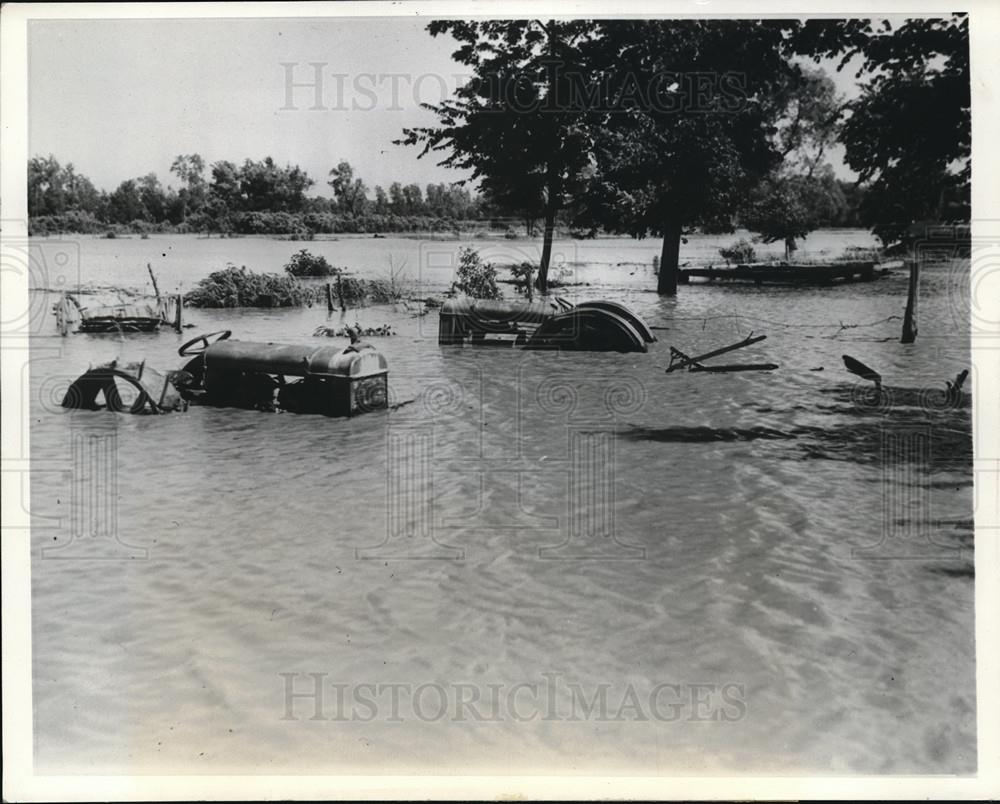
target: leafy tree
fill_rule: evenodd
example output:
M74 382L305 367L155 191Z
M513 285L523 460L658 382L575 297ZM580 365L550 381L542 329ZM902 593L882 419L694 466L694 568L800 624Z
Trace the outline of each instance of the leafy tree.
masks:
M403 188L401 182L393 182L389 188L389 206L392 213L396 215L406 215L406 199L403 192Z
M140 200L144 211L142 218L149 221L162 221L166 219L167 205L167 197L155 173L150 173L136 180L136 184Z
M416 183L405 185L402 189L403 200L406 214L413 215L422 213L424 204L421 189Z
M969 58L968 16L958 12L945 18L909 19L895 29L888 20L875 25L871 20L809 20L798 34L795 43L798 50L815 58L841 56L840 70L855 56L863 59L857 77L865 77L860 96L848 104L842 137L848 163L868 185L861 211L884 243L902 239L913 224L923 221L969 220L970 209L971 155L971 104Z
M388 213L390 209L388 198L384 189L380 186L375 186L375 195L374 212L378 215L384 215Z
M50 215L59 214L65 210L65 189L63 185L62 169L58 161L50 154L47 158L35 157L30 159L28 165L28 209L30 215Z
M432 152L447 152L440 165L472 170L482 189L505 208L530 211L531 217L544 219L543 247L537 281L540 289L545 290L557 213L577 186L588 163L589 143L587 132L580 122L580 108L567 101L580 78L581 52L595 24L587 21L524 20L471 22L435 21L427 27L432 36L448 33L461 45L453 54L453 59L472 69L472 77L449 99L436 106L425 106L437 114L440 126L406 129L401 144L423 145L420 157Z
M304 193L314 182L298 167L287 166L283 168L276 164L270 156L257 163L247 158L239 172L239 186L245 209L249 211L298 211L303 205Z
M327 183L332 187L338 208L341 212L351 215L361 215L365 214L368 201L367 196L367 189L360 178L355 178L353 169L347 161L342 161L330 171L331 180Z
M831 167L827 164L824 169L811 175L776 173L766 179L754 192L748 208L742 217L743 224L752 231L759 233L765 243L783 242L785 246L785 259L789 260L797 247L796 240L804 237L827 221L835 219L846 204Z
M675 294L680 242L684 231L697 226L713 231L732 231L734 213L742 207L752 188L772 171L782 159L774 137L782 110L780 98L804 78L788 57L787 38L798 24L784 20L656 20L601 22L592 60L593 81L602 88L605 113L596 133L596 169L587 217L613 229L640 237L656 233L663 237L658 284L659 293Z
M134 220L146 220L146 211L138 184L135 180L130 179L122 182L109 197L109 214L112 221L119 223L128 223Z
M240 183L240 175L239 168L233 163L229 161L220 161L213 164L211 168L212 179L209 191L209 196L213 217L217 217L223 210L237 211L243 208L243 198Z
M775 94L773 101L780 114L774 141L781 158L772 171L752 192L740 217L743 225L760 235L764 242L784 242L785 260L789 260L797 247L797 241L823 225L838 218L847 204L830 165L822 161L827 148L835 142L839 132L843 103L837 94L832 80L821 70L803 69Z
M199 212L207 200L207 187L204 177L205 162L201 156L197 154L190 155L178 155L171 166L170 172L175 174L185 184L178 194L182 207L182 218L186 218L189 212Z

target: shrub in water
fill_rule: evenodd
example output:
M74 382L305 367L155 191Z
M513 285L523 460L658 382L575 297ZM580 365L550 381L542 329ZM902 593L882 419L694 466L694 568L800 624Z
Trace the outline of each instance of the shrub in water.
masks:
M315 276L320 277L337 275L341 271L331 265L322 255L313 255L307 249L302 249L294 255L284 268L289 275L296 277L310 277Z
M533 283L535 274L537 270L536 266L530 262L522 262L508 267L514 279L514 283L516 291L524 295L530 300L533 298Z
M245 267L237 268L230 262L225 269L211 273L186 295L185 303L193 307L217 308L242 307L295 307L313 304L317 290L302 286L294 277L271 274L261 274L249 271Z
M725 259L727 263L731 262L736 263L753 263L756 259L756 254L751 242L745 239L741 239L727 247L723 247L718 250L720 255Z
M470 247L464 247L459 252L459 264L457 270L457 278L452 287L452 293L461 292L474 298L485 299L499 299L502 295L496 283L497 274L495 266L491 263L484 262L476 250Z

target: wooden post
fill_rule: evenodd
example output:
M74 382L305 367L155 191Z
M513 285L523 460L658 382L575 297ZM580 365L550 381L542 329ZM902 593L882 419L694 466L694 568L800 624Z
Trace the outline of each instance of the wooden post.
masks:
M908 294L902 332L901 343L906 344L913 343L917 336L917 312L919 277L919 262L916 258L909 261L909 279Z
M339 300L341 312L346 312L346 307L344 299L342 281L342 276L339 272L337 275L337 292Z
M174 327L176 332L178 333L182 332L183 320L182 322L183 299L183 294L177 294L175 298L175 314Z
M160 301L160 294L156 278L151 267L151 263L147 263L147 268L152 281L153 286L154 290L155 296L158 302Z
M334 310L333 293L333 289L332 284L328 282L326 285L326 294L328 310L328 313L332 313Z
M55 307L57 325L60 335L64 337L68 335L69 329L68 316L68 301L64 293Z

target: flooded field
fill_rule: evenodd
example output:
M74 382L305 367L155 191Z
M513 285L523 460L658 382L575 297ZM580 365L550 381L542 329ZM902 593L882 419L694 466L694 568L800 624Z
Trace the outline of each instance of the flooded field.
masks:
M31 374L32 633L36 771L43 773L300 772L451 769L495 773L585 769L587 773L970 773L976 769L973 540L972 409L945 405L943 384L969 365L967 260L927 267L922 275L918 341L899 345L907 277L825 288L681 287L676 299L657 297L651 264L659 242L610 239L556 243L567 297L623 300L658 330L648 354L563 354L437 346L437 315L417 303L328 314L325 309L186 312L191 330L132 336L58 335L49 310L56 290L91 284L149 287L144 265L152 263L164 292L183 290L227 262L275 273L301 247L370 278L404 264L415 295L439 294L451 279L458 242L391 238L315 242L152 236L148 239L45 238L33 242ZM158 418L63 411L57 404L68 383L89 366L119 356L167 369L181 366L176 347L198 333L230 328L235 338L311 344L316 326L393 324L396 337L370 339L388 357L391 410L347 420L201 407ZM779 370L725 375L665 371L671 345L693 354L739 340L752 332L769 337L722 362L777 362ZM501 263L536 258L535 241L482 241L482 256ZM804 245L815 254L872 244L866 232L820 232ZM875 400L867 383L844 371L841 354L851 354L882 373L888 395ZM690 237L681 260L707 260L730 238Z

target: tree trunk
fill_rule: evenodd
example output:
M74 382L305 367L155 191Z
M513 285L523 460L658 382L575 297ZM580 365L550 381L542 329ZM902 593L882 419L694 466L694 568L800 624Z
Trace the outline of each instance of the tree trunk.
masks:
M659 269L657 292L664 295L676 295L677 291L679 260L679 253L682 230L680 223L672 221L665 223Z
M551 258L552 244L554 234L555 212L554 205L551 204L546 207L543 240L543 247L536 285L539 291L544 294L548 289L548 271Z

